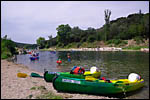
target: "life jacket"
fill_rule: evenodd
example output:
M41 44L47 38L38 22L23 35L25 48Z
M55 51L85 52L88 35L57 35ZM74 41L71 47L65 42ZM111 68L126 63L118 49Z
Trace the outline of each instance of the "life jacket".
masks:
M61 60L57 60L56 63L61 64L63 62Z
M70 73L73 74L84 74L85 70L84 68L80 67L74 66L71 71Z
M70 56L66 56L69 58L70 58Z

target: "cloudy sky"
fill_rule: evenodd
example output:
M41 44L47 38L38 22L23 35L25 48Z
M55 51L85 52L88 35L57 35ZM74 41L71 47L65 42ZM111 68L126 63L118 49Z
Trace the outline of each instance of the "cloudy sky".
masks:
M43 37L47 40L49 35L52 35L54 38L57 34L57 30L56 29L59 25L64 24L69 24L72 28L76 26L77 26L81 29L85 30L89 27L95 28L96 29L101 27L105 24L104 15L104 10L106 9L110 9L111 11L111 15L110 20L114 20L120 17L127 17L129 14L138 13L140 9L144 14L149 12L149 1L1 1L1 37L3 37L6 35L12 40L16 42L27 43L34 44L39 37Z

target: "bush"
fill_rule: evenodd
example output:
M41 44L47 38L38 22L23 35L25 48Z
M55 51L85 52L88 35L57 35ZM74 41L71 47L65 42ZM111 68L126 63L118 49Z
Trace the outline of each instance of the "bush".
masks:
M113 40L109 40L105 43L108 44L113 44L117 45L121 43L122 41L119 39L111 39Z
M1 38L1 59L5 59L14 55L15 54L17 54L17 52L15 48L16 45L15 44L12 40L8 39L5 39Z
M94 36L93 37L92 35L88 37L87 41L90 42L94 42L96 40Z
M121 43L121 40L119 39L114 39L113 42L116 46L117 45Z
M129 41L121 41L121 44L120 42L119 46L123 46L129 43L127 42Z
M144 42L143 38L140 36L136 36L138 37L134 37L134 39L136 42L136 44L139 44Z

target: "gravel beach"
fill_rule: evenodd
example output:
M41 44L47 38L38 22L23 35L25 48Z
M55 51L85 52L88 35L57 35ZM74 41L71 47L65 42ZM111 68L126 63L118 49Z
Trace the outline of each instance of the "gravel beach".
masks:
M34 99L38 96L42 94L42 91L38 90L33 90L30 88L44 86L48 92L49 91L50 91L56 95L59 95L66 99L113 99L115 98L111 98L104 96L100 96L84 94L77 94L65 93L59 92L59 93L53 88L52 83L48 83L42 78L29 77L29 76L25 78L21 78L17 77L17 73L22 72L20 73L25 73L29 75L33 72L36 73L41 74L39 75L43 76L43 73L42 73L32 70L25 66L21 64L16 64L12 62L8 62L7 60L1 60L1 99Z

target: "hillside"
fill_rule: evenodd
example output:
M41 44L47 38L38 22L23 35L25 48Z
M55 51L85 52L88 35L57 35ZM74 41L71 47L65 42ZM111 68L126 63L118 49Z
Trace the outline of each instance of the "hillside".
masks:
M37 44L32 44L22 43L14 42L16 46L16 47L20 48L33 49L37 48Z
M57 36L48 40L45 40L45 46L42 45L42 48L49 48L53 47L60 48L76 48L89 47L106 46L125 46L128 44L128 40L133 40L137 42L136 46L137 45L144 43L145 43L146 40L149 39L149 13L144 14L140 13L134 13L136 14L131 14L126 17L121 17L111 21L107 27L106 24L105 24L101 27L97 29L90 27L86 30L83 30L78 27L78 26L72 28L68 25L70 24L62 25L64 24L60 25L56 28L57 32ZM106 35L106 40L105 38ZM107 31L106 29L107 28ZM97 45L98 44L100 45Z

